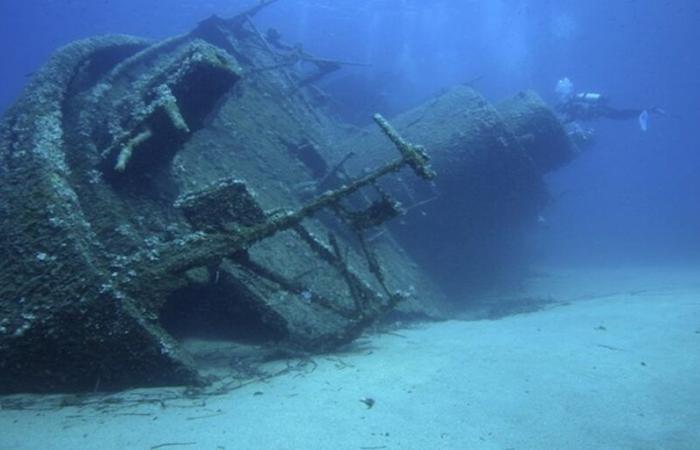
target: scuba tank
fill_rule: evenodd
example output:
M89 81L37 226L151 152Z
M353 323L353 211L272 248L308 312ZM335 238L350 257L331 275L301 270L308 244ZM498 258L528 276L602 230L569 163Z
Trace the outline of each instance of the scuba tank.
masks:
M581 102L589 104L599 104L605 102L605 97L598 93L587 92L583 92L575 95L575 100Z

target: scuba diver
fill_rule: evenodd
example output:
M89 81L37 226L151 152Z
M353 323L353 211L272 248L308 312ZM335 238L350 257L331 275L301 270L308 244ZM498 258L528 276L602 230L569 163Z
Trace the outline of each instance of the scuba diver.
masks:
M568 124L579 121L588 121L603 118L615 120L624 120L637 119L641 130L646 132L650 114L668 116L667 112L658 107L638 109L622 109L611 107L608 103L608 98L598 93L588 92L574 93L572 83L567 77L558 81L555 91L559 98L556 108L563 123Z

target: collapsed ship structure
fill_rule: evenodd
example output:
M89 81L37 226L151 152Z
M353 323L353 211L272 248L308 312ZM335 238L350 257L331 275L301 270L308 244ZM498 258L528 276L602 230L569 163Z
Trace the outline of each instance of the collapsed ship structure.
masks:
M98 37L71 43L54 54L6 114L0 128L0 240L0 388L3 392L89 390L98 382L102 388L203 383L195 362L179 342L185 327L215 327L228 337L256 337L283 351L323 352L354 340L368 326L390 313L437 318L447 317L451 309L439 271L456 271L488 261L489 246L512 237L519 225L535 220L547 197L542 176L570 161L577 153L555 115L534 92L524 92L494 106L468 86L458 86L389 120L379 115L368 128L351 127L334 117L316 81L341 66L339 62L312 57L297 48L282 48L257 29L251 17L269 1L233 18L208 18L189 33L156 43L130 36ZM190 316L204 309L211 317L198 323ZM404 212L416 207L425 213L419 217ZM300 61L314 70L299 72Z

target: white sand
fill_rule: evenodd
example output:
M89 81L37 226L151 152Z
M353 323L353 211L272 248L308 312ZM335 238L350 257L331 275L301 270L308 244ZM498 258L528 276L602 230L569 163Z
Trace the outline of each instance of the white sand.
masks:
M206 406L191 400L166 401L164 406L115 407L109 414L90 407L66 408L56 411L0 411L0 449L147 449L163 443L193 443L161 449L501 449L700 449L700 270L644 270L628 271L570 271L538 279L528 295L550 296L571 304L493 321L457 321L429 324L398 331L399 335L370 336L357 343L352 352L315 358L316 370L296 371L206 400ZM358 399L369 396L377 402L370 410Z

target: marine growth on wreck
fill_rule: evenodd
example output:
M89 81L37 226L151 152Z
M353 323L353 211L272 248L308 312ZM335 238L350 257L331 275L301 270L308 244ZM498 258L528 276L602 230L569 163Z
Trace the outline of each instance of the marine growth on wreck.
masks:
M316 58L296 48L276 45L256 28L253 18L270 0L229 19L211 17L187 34L157 42L117 35L76 41L56 51L4 117L0 130L0 231L5 258L0 261L0 388L3 392L87 390L170 384L200 385L206 382L181 340L191 333L254 341L288 354L326 351L355 340L368 327L388 316L444 319L455 306L446 300L450 287L435 267L458 272L488 261L492 248L534 219L548 199L542 175L569 162L577 153L555 115L534 92L523 92L493 106L471 87L460 85L394 118L377 116L365 130L347 126L332 114L317 81L344 63ZM190 319L204 303L213 315L199 322ZM313 65L314 73L298 71L298 61Z

